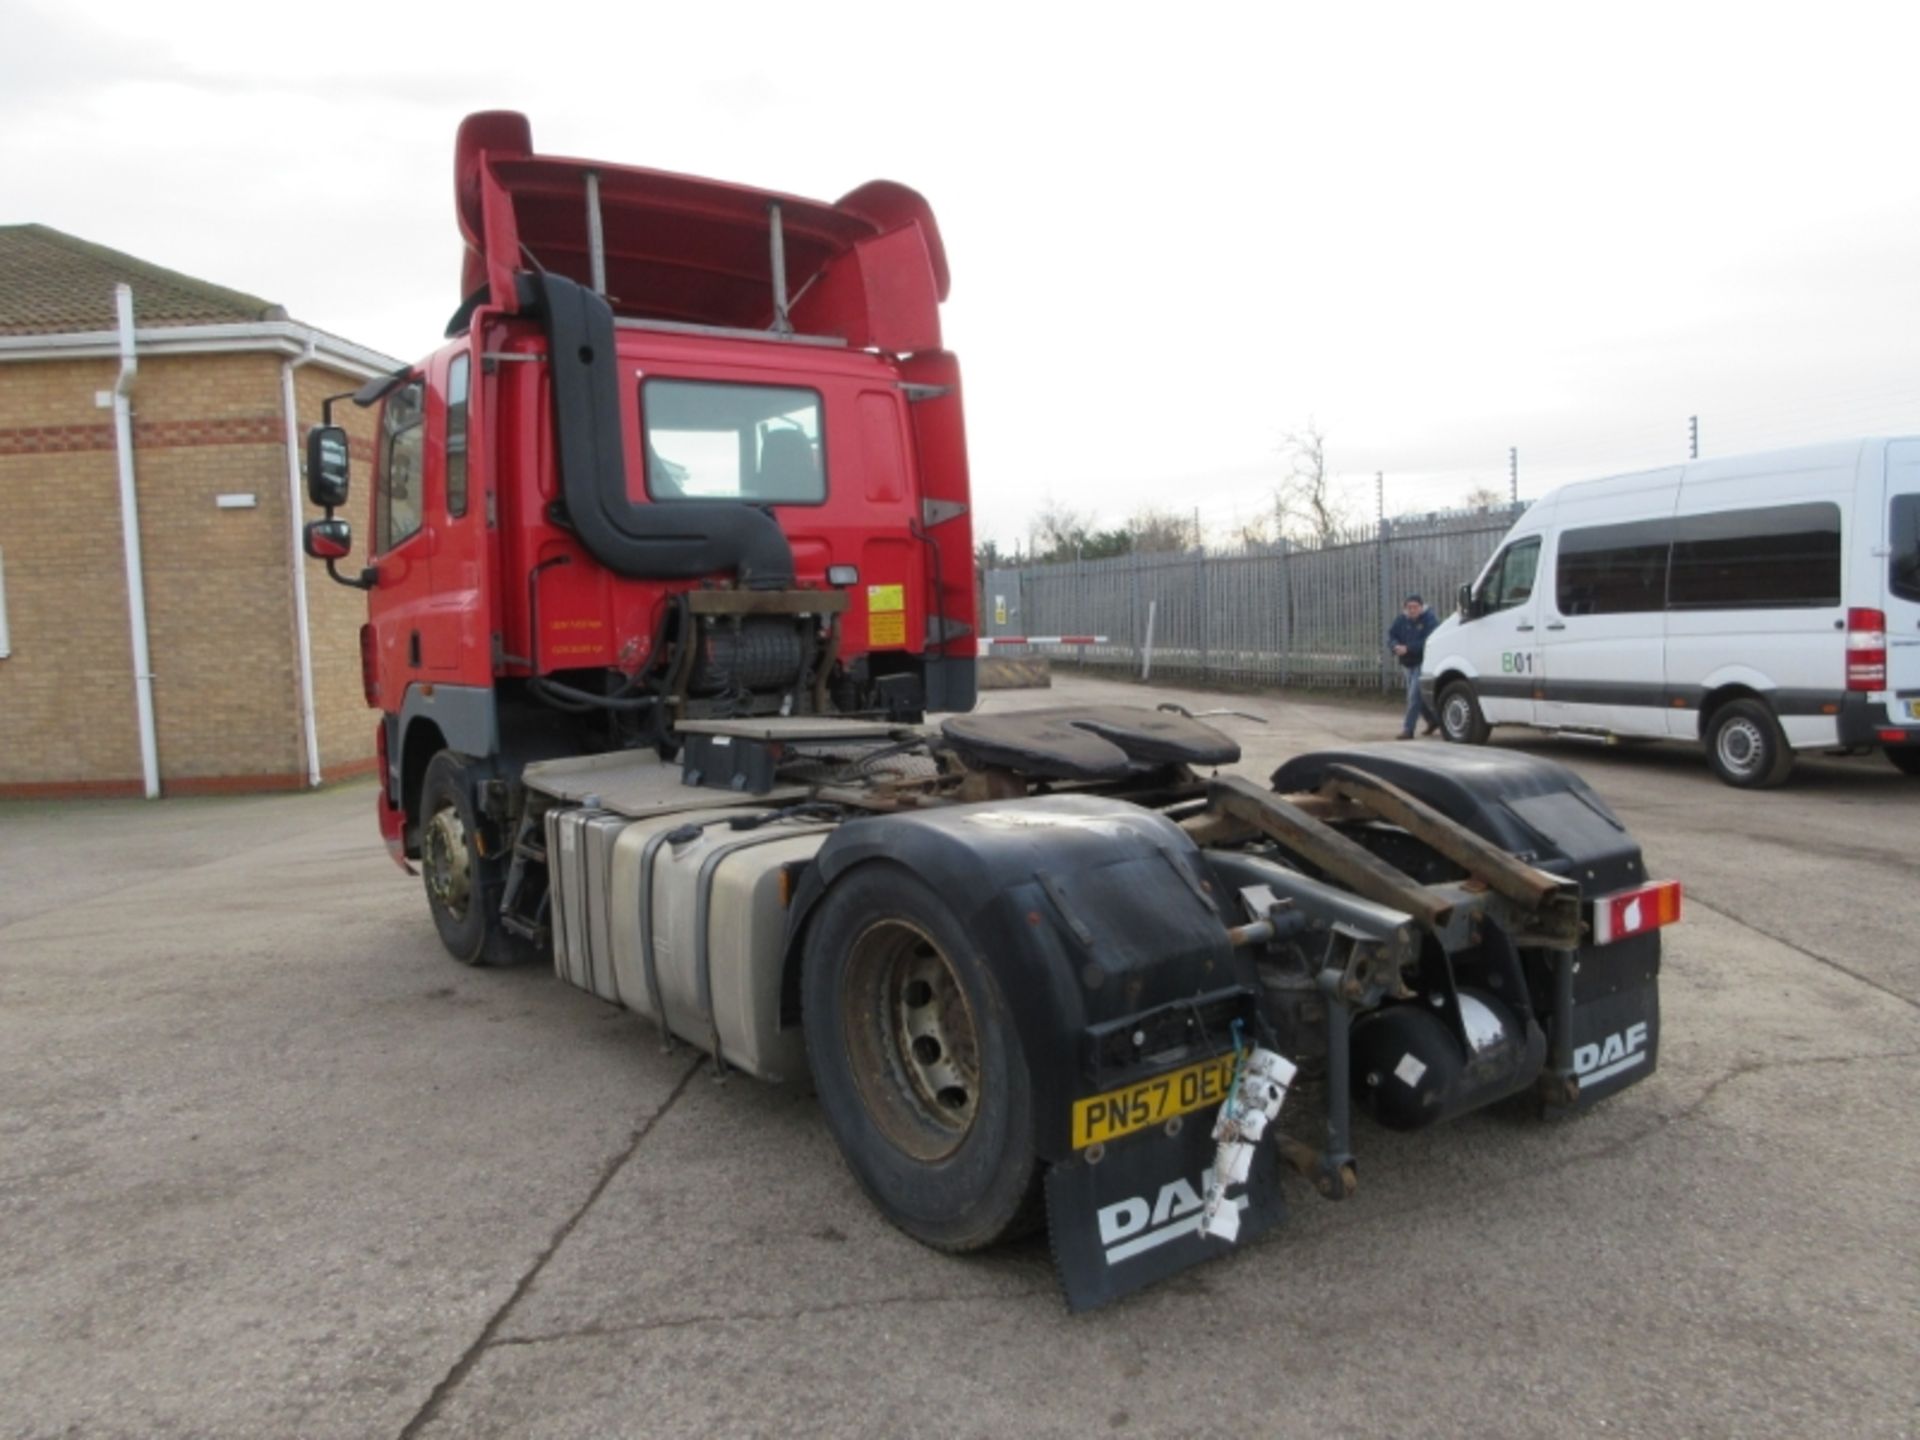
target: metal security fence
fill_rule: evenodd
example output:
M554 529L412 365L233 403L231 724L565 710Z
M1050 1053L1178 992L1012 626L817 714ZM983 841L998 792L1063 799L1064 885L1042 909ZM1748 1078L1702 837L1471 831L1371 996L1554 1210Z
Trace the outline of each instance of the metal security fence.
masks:
M1104 560L993 569L982 573L981 615L984 635L1083 634L1105 636L1108 643L1074 648L1084 664L1127 668L1173 681L1391 689L1399 685L1399 668L1386 648L1385 635L1406 593L1420 593L1439 616L1452 612L1457 587L1475 576L1524 507L1519 505L1484 511L1388 521L1318 547L1278 546L1252 551L1139 554Z

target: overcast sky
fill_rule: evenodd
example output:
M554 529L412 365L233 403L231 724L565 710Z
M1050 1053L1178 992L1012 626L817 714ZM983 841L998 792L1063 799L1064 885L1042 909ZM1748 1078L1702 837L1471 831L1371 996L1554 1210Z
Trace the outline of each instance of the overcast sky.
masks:
M1523 496L1567 478L1684 458L1690 413L1710 454L1920 426L1920 195L1914 70L1920 6L1289 6L523 5L271 7L190 3L128 6L0 0L0 223L39 222L283 304L298 319L408 360L430 350L460 297L450 164L457 121L477 108L525 110L538 150L685 171L828 199L881 176L919 188L939 215L955 278L943 323L965 367L978 531L1013 543L1044 496L1118 524L1142 504L1196 510L1214 535L1267 504L1287 433L1317 422L1357 512L1372 512L1374 471L1383 471L1389 514L1456 505L1476 483L1506 489L1508 446L1518 446Z

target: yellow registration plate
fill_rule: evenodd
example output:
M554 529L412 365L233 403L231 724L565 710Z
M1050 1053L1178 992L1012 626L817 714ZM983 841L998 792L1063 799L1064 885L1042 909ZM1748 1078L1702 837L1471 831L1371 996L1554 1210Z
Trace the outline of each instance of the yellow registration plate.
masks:
M1230 1052L1138 1083L1075 1102L1073 1113L1073 1149L1110 1141L1194 1111L1218 1105L1227 1097L1236 1057Z

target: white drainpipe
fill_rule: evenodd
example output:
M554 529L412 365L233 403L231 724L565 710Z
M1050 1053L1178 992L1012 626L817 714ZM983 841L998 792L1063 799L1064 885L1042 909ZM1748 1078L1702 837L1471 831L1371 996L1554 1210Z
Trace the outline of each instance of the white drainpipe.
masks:
M160 787L143 569L138 521L131 426L131 389L137 372L131 287L124 283L116 286L120 369L113 396L120 501L139 732L145 798L158 798Z
M318 358L315 346L309 341L305 354L282 362L282 384L288 470L290 525L302 733L306 755L309 787L319 787L322 778L317 736L310 626L303 537L304 503L293 370Z

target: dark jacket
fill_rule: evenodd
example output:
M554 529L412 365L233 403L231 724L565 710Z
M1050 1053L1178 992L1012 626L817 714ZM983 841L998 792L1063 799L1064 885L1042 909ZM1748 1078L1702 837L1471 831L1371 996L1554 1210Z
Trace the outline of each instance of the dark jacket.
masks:
M1423 660L1426 638L1438 627L1439 621L1429 607L1423 610L1417 619L1410 619L1403 613L1394 620L1388 634L1388 646L1406 645L1406 652L1396 657L1403 666L1409 669L1419 668Z

